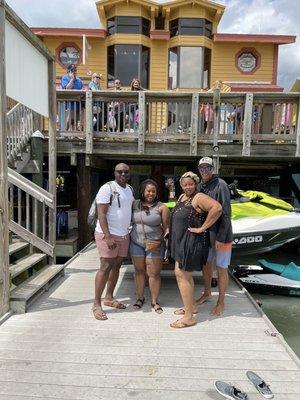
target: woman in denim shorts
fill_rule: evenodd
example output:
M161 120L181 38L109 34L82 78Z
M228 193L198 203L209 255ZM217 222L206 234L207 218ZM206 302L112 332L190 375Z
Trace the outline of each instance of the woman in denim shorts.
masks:
M144 293L146 277L146 273L149 278L149 287L150 291L152 308L159 314L164 312L158 302L161 283L160 273L165 251L165 238L168 233L169 225L169 210L164 204L158 201L158 190L156 182L150 179L143 181L140 187L140 200L134 201L133 205L132 224L130 252L135 269L135 280L137 299L133 307L136 309L141 309L145 301ZM156 247L151 249L150 243Z

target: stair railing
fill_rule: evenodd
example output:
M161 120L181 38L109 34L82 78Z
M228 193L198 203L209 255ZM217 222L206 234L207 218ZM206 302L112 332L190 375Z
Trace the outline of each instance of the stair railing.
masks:
M7 156L10 163L16 161L19 155L28 143L32 135L34 130L33 125L33 111L29 108L18 102L7 114Z
M8 168L9 197L10 213L9 230L51 257L53 257L55 244L51 242L51 235L48 234L51 229L51 216L50 209L54 210L54 200L53 195L18 173L12 169Z

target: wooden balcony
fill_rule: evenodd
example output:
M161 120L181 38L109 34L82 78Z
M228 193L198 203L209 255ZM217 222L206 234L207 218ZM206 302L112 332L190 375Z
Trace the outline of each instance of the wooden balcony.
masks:
M165 158L190 159L206 153L229 158L262 158L270 160L297 160L300 155L300 93L221 93L217 89L214 93L168 92L157 92L145 91L141 92L83 91L75 91L57 90L57 121L58 153L67 154L85 153L89 155L99 155L109 157L147 158L161 160Z

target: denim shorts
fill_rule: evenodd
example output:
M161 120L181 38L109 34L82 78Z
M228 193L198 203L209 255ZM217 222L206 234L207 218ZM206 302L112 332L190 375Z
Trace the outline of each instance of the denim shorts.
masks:
M135 256L140 257L157 259L159 258L163 259L165 254L165 247L164 240L162 243L160 247L160 250L156 252L147 251L144 247L139 245L132 241L130 243L130 255L134 257Z

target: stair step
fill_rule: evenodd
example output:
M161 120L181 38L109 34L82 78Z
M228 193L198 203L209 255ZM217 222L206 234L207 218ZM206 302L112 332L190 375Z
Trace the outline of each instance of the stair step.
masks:
M28 279L16 288L11 291L10 298L10 305L11 309L15 312L21 313L25 313L29 305L41 294L48 289L52 282L60 275L64 275L64 265L48 265L43 268L35 275Z
M9 256L10 256L15 253L23 249L24 249L29 246L29 243L25 242L18 241L11 243L9 246Z
M10 270L10 275L12 279L14 278L23 272L27 270L35 265L39 262L47 258L46 254L42 253L33 253L35 254L28 255L20 259L14 263L10 265L9 272Z

